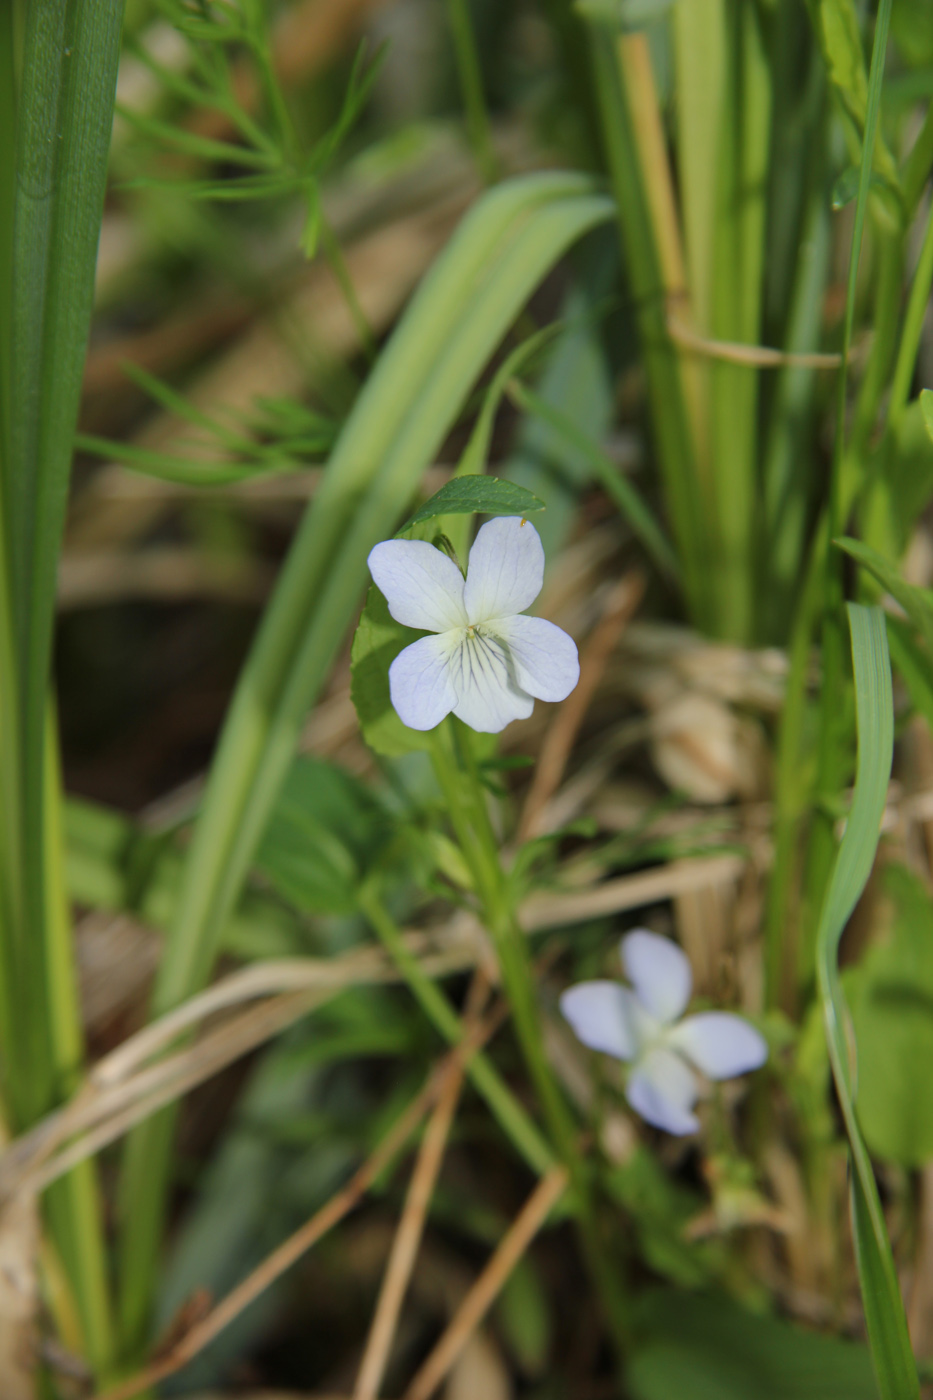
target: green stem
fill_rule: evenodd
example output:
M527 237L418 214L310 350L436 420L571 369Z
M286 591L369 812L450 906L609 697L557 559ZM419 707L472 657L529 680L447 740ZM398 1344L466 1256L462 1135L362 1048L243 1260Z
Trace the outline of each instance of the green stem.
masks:
M933 279L933 209L927 216L926 230L911 289L893 375L888 409L887 430L889 434L895 433L908 399Z
M469 732L453 717L435 730L431 758L465 859L471 871L487 929L497 953L503 985L512 1011L517 1037L559 1155L570 1173L584 1253L596 1284L620 1355L630 1335L628 1308L617 1277L607 1259L597 1224L588 1174L578 1146L576 1126L555 1079L544 1046L538 1012L536 987L525 936L518 923L509 882L500 860L499 845L490 820L485 793L477 769Z
M381 899L372 887L364 887L360 895L360 908L404 977L425 1014L442 1037L454 1047L463 1039L463 1025L447 997L423 970L414 954L407 948L400 929L388 913ZM466 1073L477 1091L484 1099L506 1135L532 1170L541 1175L554 1166L554 1155L526 1111L511 1092L485 1054L479 1050L470 1058Z
M492 184L498 177L499 169L492 139L490 123L485 101L479 55L472 23L468 0L447 0L447 10L454 47L459 78L464 104L468 137L479 171L485 183Z
M375 337L357 296L349 270L338 240L326 217L321 214L319 235L321 246L340 289L366 356L370 363L375 361L377 350Z

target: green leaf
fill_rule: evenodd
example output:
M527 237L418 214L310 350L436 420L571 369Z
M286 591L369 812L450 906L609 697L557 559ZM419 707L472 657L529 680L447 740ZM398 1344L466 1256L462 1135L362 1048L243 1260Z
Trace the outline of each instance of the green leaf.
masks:
M373 584L368 591L365 605L353 641L351 652L351 694L364 739L374 751L388 757L398 757L409 752L429 749L430 742L426 734L411 729L403 724L391 703L388 673L389 667L399 653L423 634L397 622L391 617L384 595Z
M545 509L544 503L529 491L503 479L482 475L456 476L419 508L400 531L399 535L415 526L444 515L483 514L502 516L526 516Z
M933 610L924 591L904 582L893 563L868 545L847 536L834 543L867 569L888 593L899 603L922 636L933 656Z
M839 211L857 198L860 180L860 168L855 165L851 165L840 174L833 184L831 194L831 209ZM881 189L887 189L891 188L879 173L873 171L870 178L870 188Z
M847 1033L848 1014L836 964L841 935L871 873L879 836L893 754L893 705L884 616L880 609L848 604L855 683L858 748L857 773L851 809L822 908L817 935L816 963L829 1055L852 1158L852 1216L863 1305L881 1400L918 1400L919 1385L892 1253L872 1166L856 1119Z
M857 1115L869 1148L880 1158L908 1168L920 1167L933 1157L933 1080L928 1069L933 1062L933 905L924 882L905 868L891 865L885 871L884 887L893 907L893 920L888 939L870 949L848 984L858 1053Z
M724 1296L666 1291L651 1293L640 1309L647 1340L637 1347L626 1371L631 1400L773 1400L877 1400L867 1348L795 1327L775 1318L755 1316Z
M356 908L358 883L390 834L385 812L367 788L343 769L319 759L300 757L294 762L273 812L264 838L257 853L256 864L273 886L298 908L306 912L322 914L348 914Z
M812 7L815 27L831 82L847 114L861 138L870 122L870 86L862 43L858 14L854 0L814 0ZM895 191L900 189L897 165L879 130L876 137L872 132L874 145L872 163L885 185Z

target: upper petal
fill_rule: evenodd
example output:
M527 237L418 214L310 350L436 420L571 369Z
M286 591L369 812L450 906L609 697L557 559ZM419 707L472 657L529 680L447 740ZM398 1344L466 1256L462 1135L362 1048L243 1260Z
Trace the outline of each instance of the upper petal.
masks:
M451 675L451 655L458 642L458 634L446 633L419 639L401 652L388 668L391 701L402 722L413 730L428 730L434 728L453 708L457 698Z
M497 517L481 527L470 551L464 595L464 603L470 623L479 623L523 612L537 597L543 584L544 554L540 539L533 525L520 517Z
M692 1110L698 1095L698 1087L693 1073L680 1057L669 1049L657 1048L650 1051L637 1065L630 1076L626 1092L629 1103L641 1117L653 1125L675 1135L684 1135L698 1130L699 1122Z
M688 1017L668 1033L667 1042L683 1052L710 1079L730 1078L760 1067L767 1060L768 1050L767 1043L757 1030L741 1017L730 1013L708 1012Z
M630 1060L636 1057L640 1049L639 1017L640 1009L634 996L628 989L615 982L606 980L595 980L578 984L565 990L560 999L560 1009L579 1039L589 1048L609 1054L623 1060Z
M385 597L392 617L403 625L436 632L441 632L466 625L466 615L463 602L464 580L458 567L446 554L424 541L390 540L376 545L368 556L368 564L374 580Z
M692 972L688 959L681 949L668 938L640 929L629 933L621 942L620 949L623 966L641 1002L663 1024L670 1024L681 1015L689 1000L692 984Z
M496 621L490 628L507 646L515 679L520 688L536 698L552 702L563 700L575 687L579 678L579 663L576 645L566 632L554 624L543 619L524 616L512 616Z
M534 701L513 683L504 649L497 639L477 633L465 635L461 644L451 658L451 677L456 695L453 713L473 729L481 732L498 733L515 719L526 718L532 713Z

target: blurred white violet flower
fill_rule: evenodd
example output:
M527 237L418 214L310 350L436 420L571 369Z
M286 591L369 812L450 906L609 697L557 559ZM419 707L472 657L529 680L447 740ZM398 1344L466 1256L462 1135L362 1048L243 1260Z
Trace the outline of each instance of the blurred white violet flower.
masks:
M476 731L498 733L513 720L530 716L535 700L561 701L574 689L580 675L576 645L564 631L546 620L519 615L535 601L543 583L544 553L537 531L527 520L517 517L497 517L481 527L470 551L466 579L452 558L424 541L391 540L376 545L367 559L374 580L384 595L392 617L404 625L436 634L416 641L399 654L388 669L392 704L405 726L422 731L432 729L451 712Z
M713 1080L727 1079L760 1067L767 1058L767 1046L761 1035L745 1019L731 1013L707 1012L681 1018L691 996L692 974L688 958L673 941L645 930L635 930L620 941L621 960L633 988L608 980L583 982L567 989L560 998L561 1011L585 1046L632 1063L625 1094L630 1105L645 1121L672 1134L685 1136L700 1127L693 1110L700 1088L694 1069Z

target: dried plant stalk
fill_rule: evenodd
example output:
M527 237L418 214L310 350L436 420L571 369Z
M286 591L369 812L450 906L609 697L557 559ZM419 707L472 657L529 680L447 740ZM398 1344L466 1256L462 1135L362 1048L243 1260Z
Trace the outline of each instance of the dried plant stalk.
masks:
M483 1271L472 1287L442 1336L406 1391L403 1400L428 1400L445 1378L468 1340L481 1321L553 1207L566 1189L568 1178L565 1168L557 1166L542 1178Z

